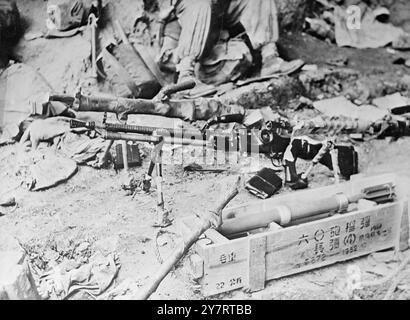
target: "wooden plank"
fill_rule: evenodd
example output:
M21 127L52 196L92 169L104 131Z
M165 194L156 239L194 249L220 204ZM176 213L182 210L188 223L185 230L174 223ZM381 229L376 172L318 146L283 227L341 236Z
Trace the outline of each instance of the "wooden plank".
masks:
M295 227L287 228L281 231L268 235L266 264L267 268L266 280L275 279L329 265L361 256L374 252L394 247L400 234L401 219L404 203L389 204L363 211L329 218L322 221L310 223Z
M248 274L248 287L252 293L253 292L263 290L265 286L266 276L266 251L267 239L265 235L258 237L254 237L249 240L249 251Z
M406 201L403 208L403 213L401 223L401 230L400 239L399 243L398 248L400 251L405 251L409 249L410 247L410 223L409 210L408 201Z
M208 246L207 249L209 257L208 264L209 268L218 268L228 266L233 266L237 264L248 260L249 256L249 238L243 238L241 239L233 240L223 244L211 245Z
M233 268L220 268L216 271L214 270L210 271L205 268L205 272L202 283L202 291L205 296L211 296L239 289L247 286L248 279L247 281L248 273L247 266L247 261L238 264Z
M204 296L210 296L242 288L248 284L248 265L249 243L248 239L244 239L234 240L227 243L216 245L211 245L206 248L202 257L204 258L204 276L201 282Z
M195 244L193 247L193 251L196 252L201 255L207 250L208 246L212 243L210 239L206 238L200 238Z

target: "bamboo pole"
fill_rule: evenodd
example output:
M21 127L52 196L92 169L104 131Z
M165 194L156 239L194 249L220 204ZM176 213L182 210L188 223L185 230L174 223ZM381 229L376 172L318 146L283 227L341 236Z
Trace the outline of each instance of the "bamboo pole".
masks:
M203 219L199 228L193 232L181 247L175 249L171 255L161 266L151 278L148 284L143 287L140 292L133 297L134 300L147 300L157 289L163 280L167 275L183 256L187 253L190 248L199 238L204 232L211 228L216 228L222 223L222 210L239 194L239 187L241 179L239 178L235 186L232 190L219 206L217 207L215 211L211 211L209 218ZM213 218L217 218L217 220L213 222Z

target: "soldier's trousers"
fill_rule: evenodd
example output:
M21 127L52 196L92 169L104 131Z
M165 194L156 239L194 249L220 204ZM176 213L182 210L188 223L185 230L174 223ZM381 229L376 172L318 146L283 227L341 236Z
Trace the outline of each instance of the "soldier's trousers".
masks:
M177 59L179 60L185 57L191 57L197 60L206 55L207 51L219 40L222 28L228 29L240 23L244 28L255 50L259 49L265 44L277 41L279 36L277 10L275 0L180 0L176 7L176 14L182 29L177 50Z

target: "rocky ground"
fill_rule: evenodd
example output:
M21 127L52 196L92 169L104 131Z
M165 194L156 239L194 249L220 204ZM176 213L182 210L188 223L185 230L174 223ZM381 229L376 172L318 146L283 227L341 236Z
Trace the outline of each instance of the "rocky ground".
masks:
M127 177L112 170L98 170L84 166L67 182L49 190L41 192L29 192L9 176L18 172L15 161L28 156L13 145L0 148L0 195L13 194L17 201L17 206L11 209L4 209L0 218L0 235L6 233L15 237L30 254L32 261L39 269L44 268L51 262L73 253L85 244L88 249L75 255L86 259L97 249L116 253L121 263L121 269L116 280L124 289L117 294L119 298L136 291L160 264L159 257L165 258L182 240L179 234L178 223L185 217L211 210L210 206L220 200L224 191L235 181L237 175L233 173L214 174L184 173L181 165L166 165L164 174L166 206L177 223L167 233L156 239L157 230L151 226L155 219L156 193L139 195L134 199L126 195L120 185ZM315 100L319 95L331 97L342 94L348 95L353 99L365 100L395 92L410 93L410 69L392 63L398 55L410 56L405 53L390 53L386 49L362 50L338 48L303 33L285 33L280 42L281 54L290 59L300 58L325 70L316 81L305 82L297 75L288 80L297 84L286 91L273 86L273 91L256 103L261 107L268 106L293 114L298 97L303 94ZM377 254L268 283L265 291L253 295L240 291L216 297L223 299L335 299L358 298L375 299L384 297L388 284L367 287L352 294L346 292L344 281L350 267L360 267L363 281L373 281L387 275L398 267L402 254L397 257L388 252ZM41 73L52 86L55 91L71 93L87 78L89 45L86 36L78 36L67 39L38 39L30 41L22 40L16 50L16 54L21 60ZM358 144L361 173L375 174L387 172L397 173L401 182L410 187L410 137L397 140L380 140ZM165 280L154 295L153 299L203 299L201 293L189 270L186 257ZM43 29L45 17L45 1L18 0L19 8L26 22L27 32ZM410 299L410 274L408 269L393 297L394 299ZM330 174L325 168L318 168L312 179L311 188L331 184ZM331 67L328 62L336 57L342 57L348 59L348 65L342 68ZM242 192L233 204L243 203L253 199L248 193ZM145 158L143 168L133 169L132 174L139 175L146 171L148 162ZM255 101L242 96L243 105L254 105ZM123 21L125 26L130 26L133 20L126 14ZM126 7L128 1L120 1L116 5ZM255 85L262 90L272 84ZM306 116L314 111L304 110L302 114ZM269 160L262 159L263 164L269 167ZM88 298L88 296L78 295L73 298ZM0 249L6 244L0 242ZM410 188L405 191L410 195Z

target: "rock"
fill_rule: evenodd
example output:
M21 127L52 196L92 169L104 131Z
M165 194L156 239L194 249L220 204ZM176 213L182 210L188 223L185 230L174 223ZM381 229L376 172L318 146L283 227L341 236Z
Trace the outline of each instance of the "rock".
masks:
M305 64L302 69L302 71L309 72L316 72L320 69L319 68L317 64Z
M0 300L39 300L40 298L32 275L27 262L25 259L25 254L21 249L16 251L8 251L0 253Z
M357 90L359 74L357 71L347 68L339 68L335 69L327 68L320 68L315 70L308 70L304 71L299 75L299 79L303 86L308 97L314 99L319 99L319 96L324 96L333 97L342 94L348 94L356 98L366 99L367 92L363 89Z
M399 1L393 1L383 0L383 5L387 7L390 11L391 12L390 19L391 21L394 25L402 27L406 32L410 32L410 22L408 18L410 15L410 2L405 0Z
M335 37L333 27L327 23L327 22L322 19L306 18L306 22L309 27L307 31L310 34L320 39L329 40L334 43Z
M385 111L370 105L357 106L343 96L314 102L314 108L329 117L338 117L342 116L360 120L366 122L374 122L383 119L388 113Z
M410 104L410 98L405 97L400 94L401 93L396 93L394 94L378 98L373 100L373 104L379 108L393 113L394 114L400 114L407 113L408 109L408 107Z

